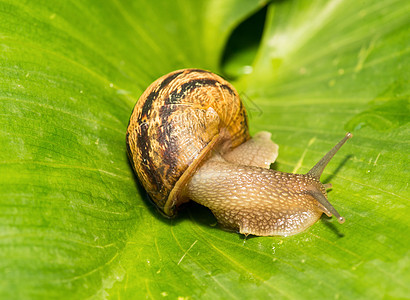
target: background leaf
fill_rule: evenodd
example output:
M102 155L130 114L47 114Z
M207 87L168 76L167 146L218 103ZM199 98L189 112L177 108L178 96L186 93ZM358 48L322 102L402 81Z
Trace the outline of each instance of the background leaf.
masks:
M268 4L262 41L259 47L234 47L223 57L229 36L238 25L266 4L262 1L79 1L60 2L0 0L0 62L0 299L47 298L286 298L406 298L409 294L409 175L409 22L410 5L402 1L275 1ZM307 231L292 237L247 238L218 229L211 212L197 205L190 205L174 220L166 220L156 212L137 183L127 160L124 137L131 110L142 91L156 78L172 70L187 67L199 67L236 77L235 85L242 94L250 115L251 131L269 130L280 147L280 155L275 167L282 171L305 172L349 130L355 135L329 165L322 179L335 185L328 198L347 220L342 226L325 217ZM236 38L246 44L246 35L236 34ZM256 48L256 58L249 62ZM231 39L229 44L241 45Z

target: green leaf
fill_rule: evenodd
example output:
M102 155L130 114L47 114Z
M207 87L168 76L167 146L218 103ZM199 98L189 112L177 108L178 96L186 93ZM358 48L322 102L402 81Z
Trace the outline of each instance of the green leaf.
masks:
M263 1L125 1L65 1L61 2L0 0L0 299L99 298L209 299L258 298L300 299L317 298L366 299L407 298L410 293L409 208L409 98L410 6L407 2L391 0L274 1L269 3L263 35L254 60L250 62L255 46L231 49L223 70L220 66L230 34L239 24L267 4ZM268 130L280 147L277 170L306 173L348 130L354 135L329 164L321 180L334 184L328 198L347 221L342 226L326 216L302 234L289 237L245 237L219 229L213 216L207 209L194 204L188 206L173 220L164 219L148 200L133 174L126 155L125 132L133 106L145 88L156 78L174 69L196 67L237 76L235 83L249 111L251 131ZM245 45L248 35L237 35Z

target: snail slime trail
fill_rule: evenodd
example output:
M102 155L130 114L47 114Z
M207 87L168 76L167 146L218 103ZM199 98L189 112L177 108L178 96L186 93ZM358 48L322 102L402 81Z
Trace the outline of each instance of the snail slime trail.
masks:
M160 211L168 217L174 216L181 204L192 200L210 208L221 226L230 230L236 230L245 235L269 236L274 235L286 236L299 233L315 223L324 212L328 216L334 215L341 224L345 221L327 199L326 189L332 185L320 183L320 177L327 164L340 148L353 135L349 133L338 143L306 174L296 174L280 172L268 168L274 162L278 154L278 147L271 139L271 134L263 131L251 137L249 133L246 111L234 87L216 74L204 70L194 69L185 69L172 72L156 80L144 91L134 108L127 128L126 139L128 154L134 170L145 189Z

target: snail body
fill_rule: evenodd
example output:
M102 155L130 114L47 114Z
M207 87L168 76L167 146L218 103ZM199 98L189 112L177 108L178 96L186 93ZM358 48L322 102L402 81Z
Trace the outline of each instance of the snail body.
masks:
M193 200L211 209L221 226L227 229L236 230L246 235L251 234L262 236L277 235L291 235L302 231L316 222L324 212L328 216L335 215L342 224L344 220L327 200L326 190L330 185L323 185L319 180L324 168L336 152L352 134L347 134L327 155L306 174L298 174L284 173L269 169L271 163L275 161L279 147L270 140L271 134L267 132L257 133L252 139L249 133L246 111L234 87L219 76L207 71L195 69L185 69L172 72L160 78L150 85L137 102L130 119L126 136L128 155L134 170L150 197L162 213L170 217L176 214L178 206L187 201Z

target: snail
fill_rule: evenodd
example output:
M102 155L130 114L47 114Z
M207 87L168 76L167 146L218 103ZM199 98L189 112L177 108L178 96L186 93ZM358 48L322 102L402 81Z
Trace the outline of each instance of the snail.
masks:
M338 143L306 174L294 174L281 172L270 169L278 154L278 146L271 141L271 134L263 131L256 134L251 138L248 127L247 114L235 88L229 83L216 74L201 69L185 69L172 72L159 78L146 89L139 99L131 115L126 135L127 151L131 164L141 183L154 203L165 216L173 217L181 204L192 200L209 208L223 228L238 231L245 235L269 236L274 235L286 236L298 233L313 225L324 212L329 217L334 215L341 224L344 220L327 199L326 189L330 188L332 184L322 184L319 179L325 167L339 149L352 135L349 133Z

